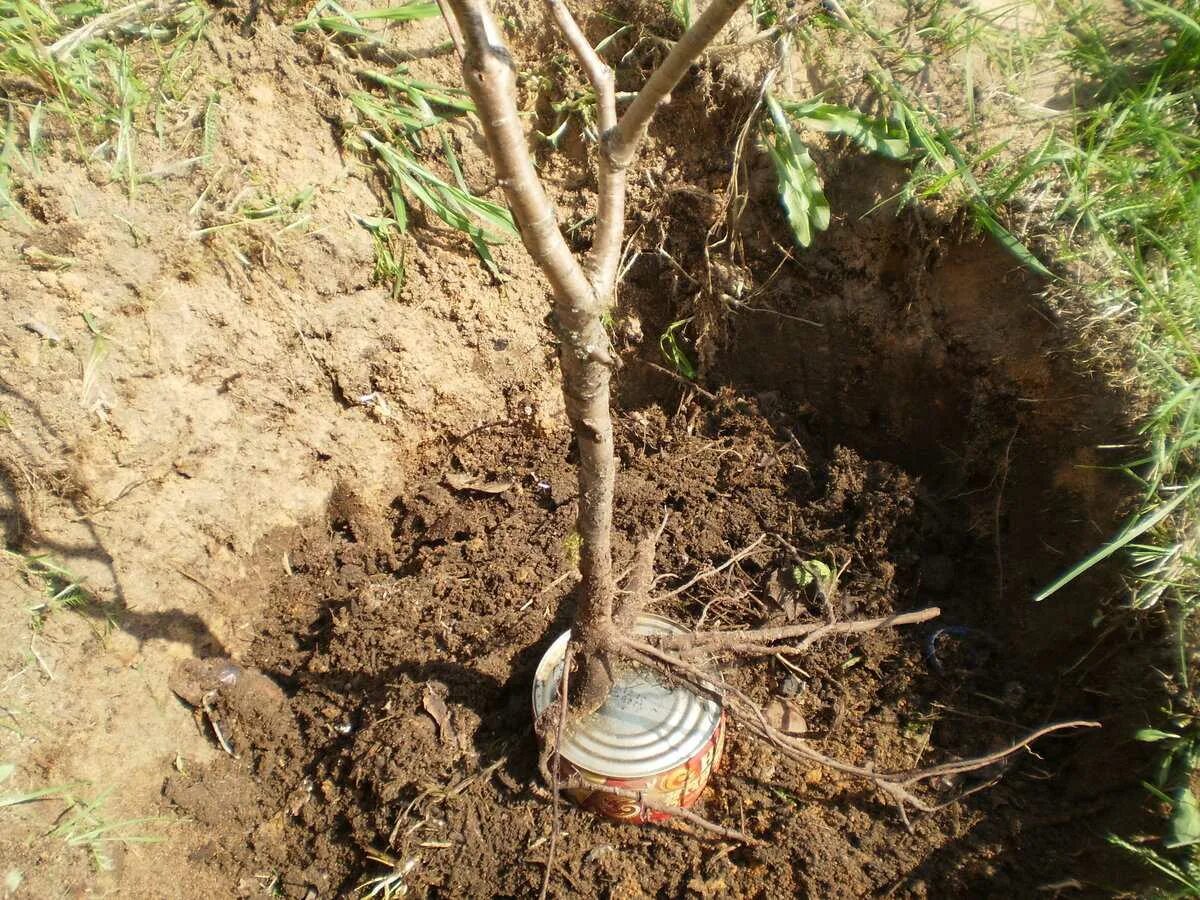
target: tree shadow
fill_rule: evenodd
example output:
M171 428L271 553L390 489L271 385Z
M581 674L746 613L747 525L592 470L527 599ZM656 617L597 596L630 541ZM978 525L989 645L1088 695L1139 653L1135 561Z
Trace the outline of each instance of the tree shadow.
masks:
M140 645L155 638L186 643L199 655L225 655L225 647L199 615L177 609L143 612L129 608L124 585L112 555L108 550L97 526L75 497L62 493L55 494L74 514L73 520L86 530L88 540L81 542L58 541L38 527L29 507L37 487L30 472L13 456L0 459L0 519L5 549L19 558L28 577L42 579L53 596L75 584L76 602L71 604L74 610L101 627L116 627L136 638ZM105 599L73 577L71 573L52 561L53 557L87 560L101 564L107 572L112 588L112 599ZM20 404L42 432L53 441L65 456L68 444L46 418L37 404L0 375L0 396ZM32 458L30 450L10 431L6 438L16 444L24 459Z

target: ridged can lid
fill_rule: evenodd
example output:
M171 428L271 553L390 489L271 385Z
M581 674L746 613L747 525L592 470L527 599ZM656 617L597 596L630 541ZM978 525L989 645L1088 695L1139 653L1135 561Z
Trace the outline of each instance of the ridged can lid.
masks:
M604 704L565 735L559 754L578 768L612 779L641 779L665 772L691 760L710 740L722 717L718 702L681 684L670 684L658 674L645 668L626 665L619 668L616 682ZM547 649L534 676L533 699L535 719L557 698L562 676L563 659L571 633L567 630ZM641 614L634 630L641 635L683 634L686 630L675 622L657 615Z

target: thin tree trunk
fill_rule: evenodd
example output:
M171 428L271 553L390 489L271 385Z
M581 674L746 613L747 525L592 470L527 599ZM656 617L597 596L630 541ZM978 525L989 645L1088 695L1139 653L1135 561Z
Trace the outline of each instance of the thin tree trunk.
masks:
M611 546L612 512L616 469L610 408L610 381L614 360L603 320L612 296L624 230L626 173L652 115L744 0L715 0L674 47L620 119L616 118L614 76L588 43L562 0L543 0L596 91L601 144L596 240L584 267L574 258L561 232L556 214L531 162L515 100L515 67L485 0L443 0L453 11L452 33L460 32L465 80L476 106L496 172L529 253L548 278L553 296L566 412L578 444L580 568L581 577L573 633L582 667L574 681L579 690L571 706L581 714L600 706L612 685L608 648L612 646L615 588Z

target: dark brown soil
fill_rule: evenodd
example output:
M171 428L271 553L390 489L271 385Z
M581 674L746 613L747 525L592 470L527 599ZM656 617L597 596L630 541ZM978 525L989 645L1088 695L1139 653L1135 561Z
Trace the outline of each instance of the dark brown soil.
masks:
M287 690L299 733L265 716L241 716L231 739L240 756L171 779L166 795L184 811L215 829L208 860L250 895L269 872L287 896L342 894L389 869L378 860L416 861L405 881L417 896L527 896L540 885L551 824L550 806L538 788L529 705L532 672L541 651L564 627L570 611L568 546L574 511L570 449L565 440L506 425L477 430L437 455L416 490L396 501L389 523L354 517L352 497L334 503L328 532L313 531L291 552L248 660ZM793 438L802 423L782 410L767 419L756 403L726 392L716 404L681 403L671 417L651 407L621 420L618 532L628 539L653 526L664 509L671 511L658 566L680 578L718 562L765 532L771 549L748 559L728 578L659 611L693 622L707 605L707 625L753 623L786 616L771 576L805 558L846 566L833 605L837 616L875 615L958 598L949 617L933 626L830 641L799 662L806 675L785 685L789 672L772 664L742 665L730 676L763 700L795 690L811 735L821 748L854 762L894 769L989 751L1046 720L1068 716L1113 720L1103 696L1067 690L1000 640L986 583L993 547L970 536L957 503L931 496L920 481L891 463L865 460L851 449L809 450ZM565 814L555 893L562 896L860 896L891 891L900 896L1023 896L1098 857L1103 816L1117 801L1095 754L1102 744L1106 766L1118 765L1113 737L1056 737L1012 761L996 786L938 814L917 819L912 834L867 786L778 759L734 730L723 765L703 803L704 813L766 839L764 848L732 848L671 828L618 826L572 809ZM926 658L933 628L948 625L974 627L969 637L936 639L937 661ZM427 691L445 700L450 719L445 733L425 710ZM817 597L800 593L793 614L805 619L826 614ZM395 566L388 559L385 528L390 528ZM468 480L487 488L452 490Z

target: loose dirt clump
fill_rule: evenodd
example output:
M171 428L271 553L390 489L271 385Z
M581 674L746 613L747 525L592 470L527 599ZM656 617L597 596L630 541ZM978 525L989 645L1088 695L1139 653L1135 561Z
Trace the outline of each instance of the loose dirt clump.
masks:
M170 780L166 796L203 824L244 821L250 842L222 827L208 855L229 883L252 887L251 874L270 871L290 897L331 888L344 892L395 865L418 894L449 896L526 895L540 885L551 821L550 805L537 782L530 704L532 673L540 653L569 621L574 485L566 438L505 425L468 433L423 470L415 488L393 504L395 570L389 569L351 521L307 533L289 555L290 572L277 583L246 659L287 691L300 733L281 732L243 715L230 739L243 759L225 758ZM661 567L681 579L727 558L760 533L768 542L697 597L655 610L683 621L730 625L883 614L925 604L942 590L922 560L947 559L962 567L987 550L928 511L919 481L893 464L866 460L847 448L814 453L795 440L788 414L766 419L754 403L724 393L713 406L683 405L672 417L653 407L621 420L618 532L635 536L672 512L661 544ZM970 783L940 784L946 795L999 779L997 786L942 814L919 818L911 834L868 787L782 760L735 732L703 810L766 841L760 848L722 845L676 828L618 826L570 808L565 814L556 889L561 895L857 896L897 887L907 896L967 894L984 879L1021 895L1048 880L1064 856L1084 848L1021 841L1027 831L1041 832L1056 800L1045 779L1074 765L1079 743L1057 738ZM767 661L724 674L764 703L785 701L822 750L890 770L993 749L1050 715L1099 713L1096 700L1056 706L1053 687L1028 675L961 622L933 623L922 630L868 633L822 644L789 668ZM843 573L835 590L801 589L790 574L796 565L816 559Z

